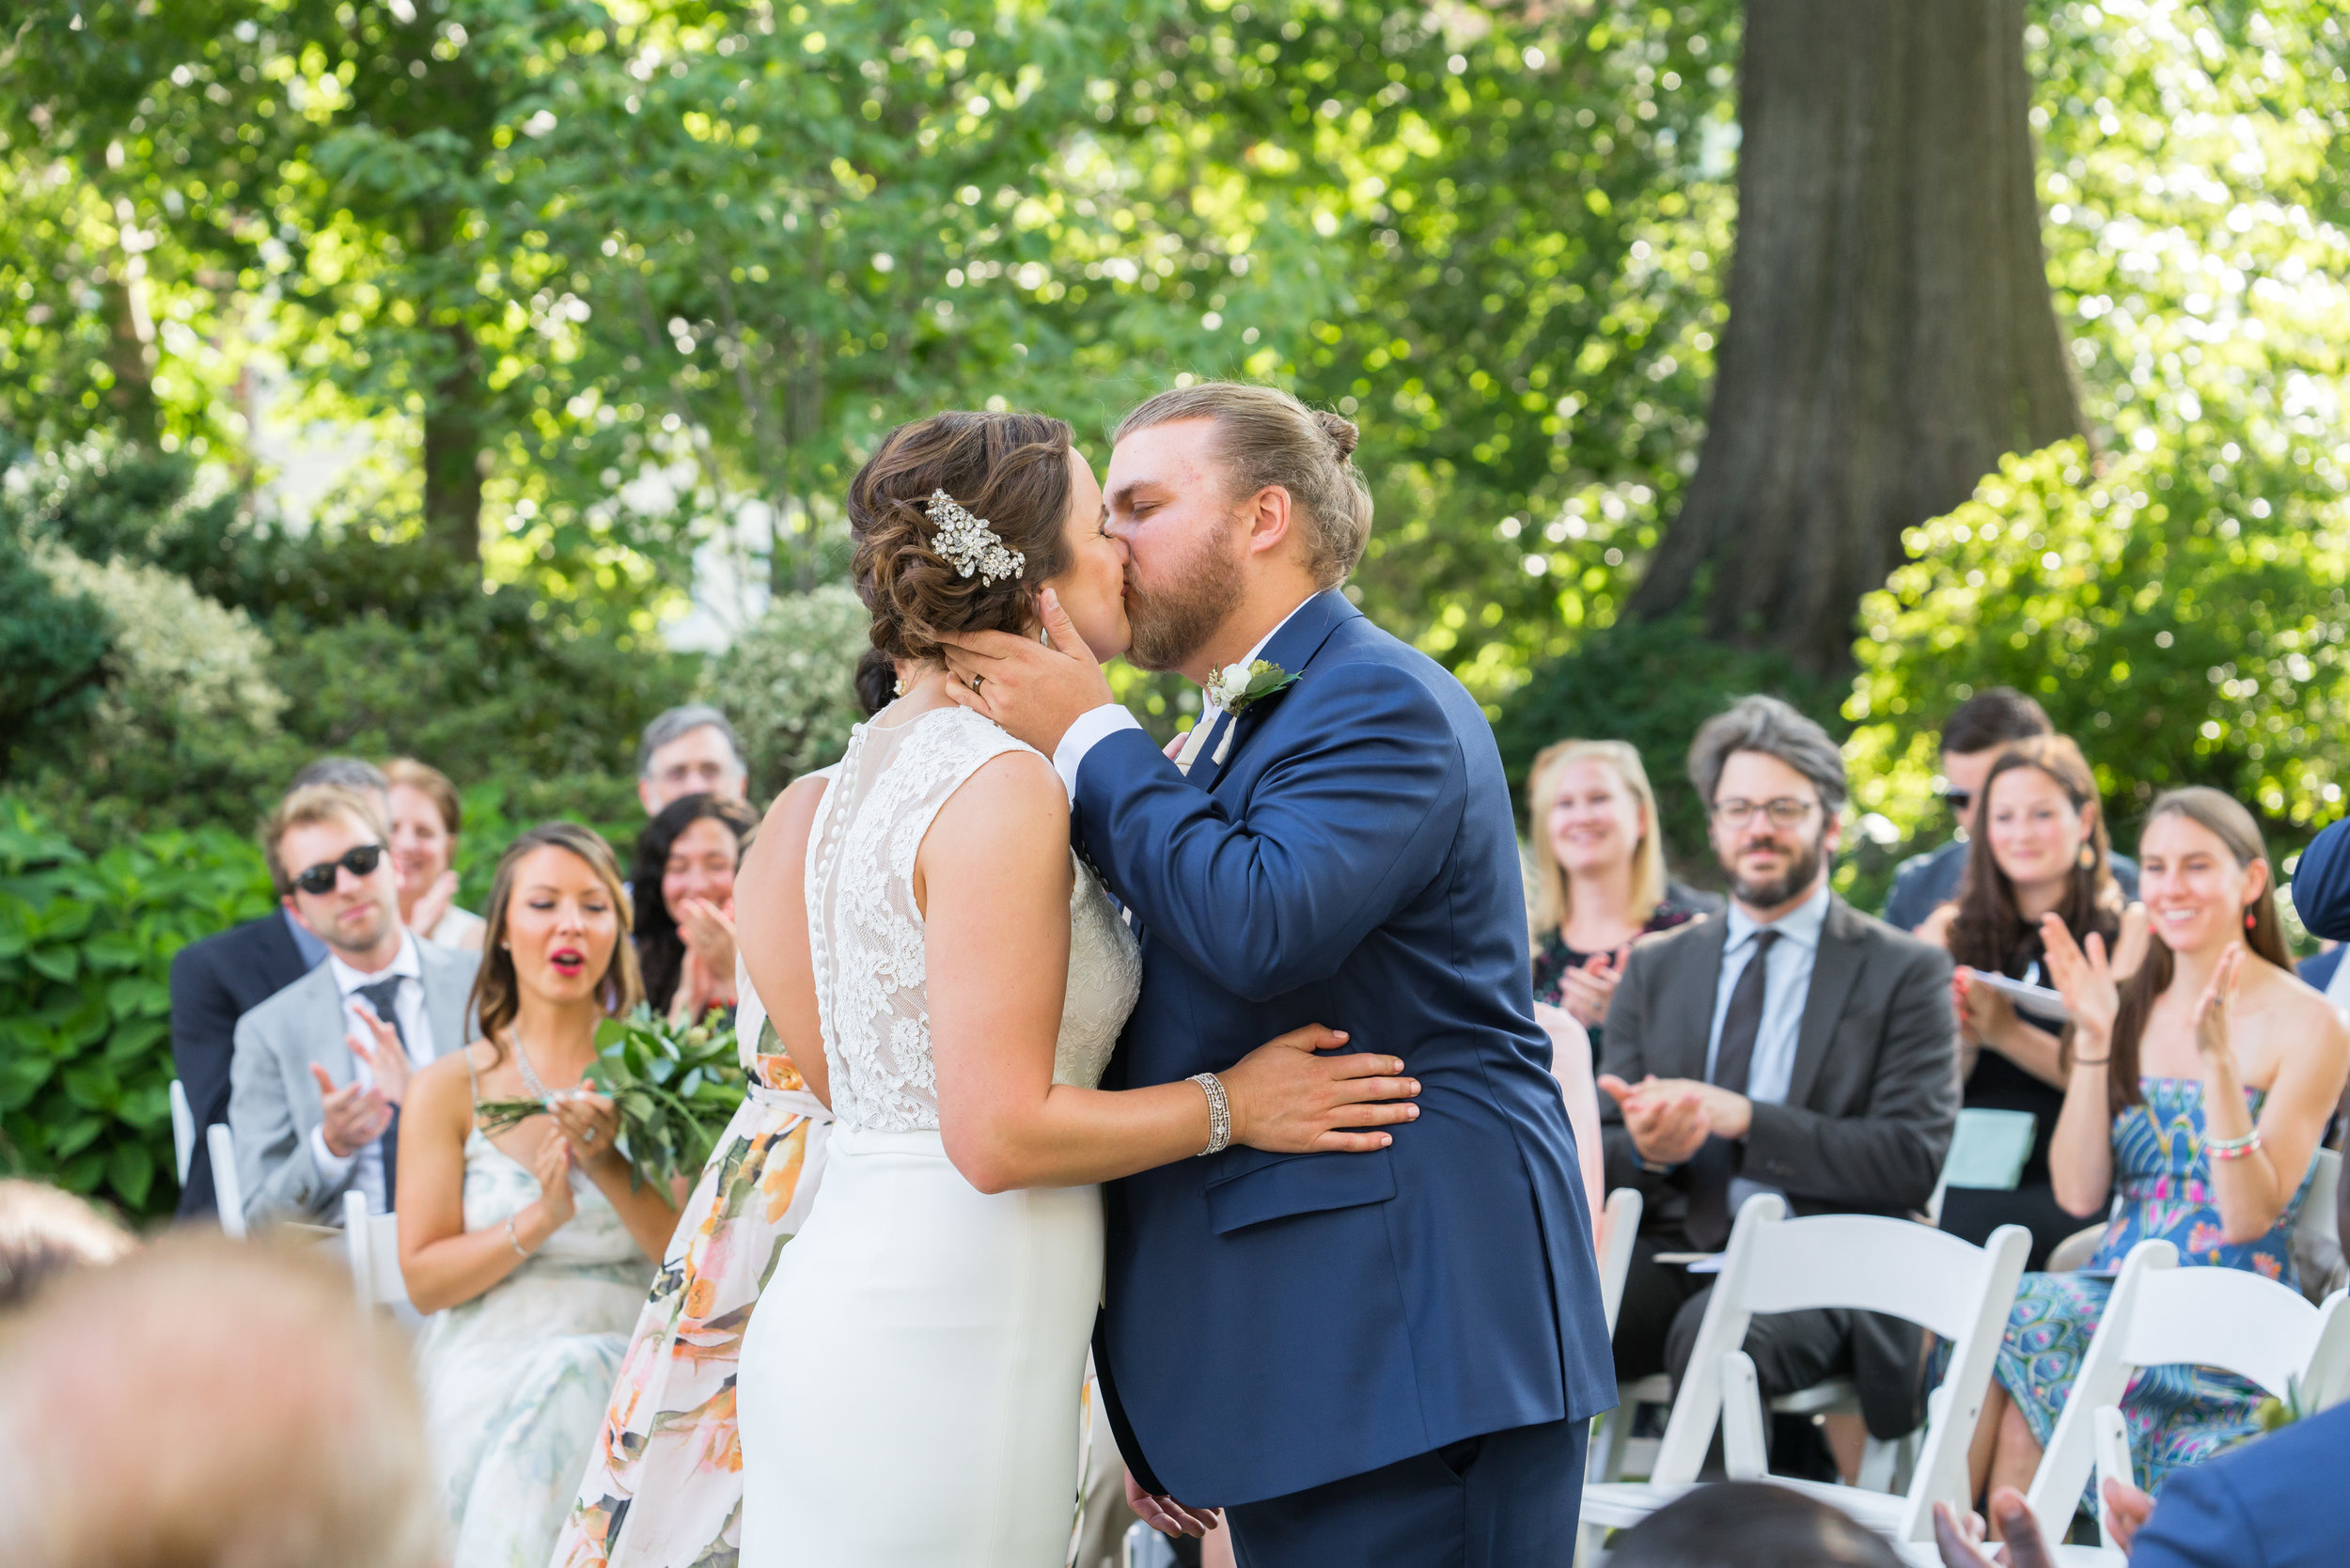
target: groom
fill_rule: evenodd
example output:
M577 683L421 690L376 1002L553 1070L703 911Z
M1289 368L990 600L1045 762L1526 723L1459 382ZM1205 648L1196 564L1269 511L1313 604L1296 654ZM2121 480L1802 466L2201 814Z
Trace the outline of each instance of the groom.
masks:
M1115 1430L1154 1522L1225 1506L1245 1568L1369 1562L1502 1568L1572 1560L1588 1418L1614 1403L1612 1372L1577 1162L1545 1036L1534 1022L1520 866L1503 770L1485 716L1449 672L1375 627L1337 590L1363 552L1371 504L1349 461L1355 428L1270 388L1211 383L1158 395L1124 419L1106 476L1106 530L1126 547L1133 663L1205 681L1232 664L1269 661L1252 700L1206 713L1181 762L1167 758L1112 697L1100 667L1048 594L1050 647L1001 634L948 639L964 699L1052 758L1072 792L1075 838L1142 935L1144 986L1104 1087L1143 1087L1220 1070L1272 1035L1315 1021L1351 1032L1350 1048L1394 1052L1421 1084L1420 1115L1375 1152L1278 1155L1241 1147L1136 1175L1109 1187L1105 1302L1095 1354Z

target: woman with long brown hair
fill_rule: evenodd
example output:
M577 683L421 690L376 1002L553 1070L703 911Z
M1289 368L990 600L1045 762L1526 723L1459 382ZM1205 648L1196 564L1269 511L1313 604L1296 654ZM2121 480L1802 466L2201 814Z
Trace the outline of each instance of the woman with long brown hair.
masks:
M2112 951L2114 971L2126 975L2136 969L2147 941L2143 906L2127 905L2113 876L2096 783L2076 743L2051 735L2013 744L1998 755L1986 775L1960 895L1919 925L1918 936L1946 947L1957 964L1951 983L1961 1027L1960 1066L1966 1108L2032 1119L2029 1150L2013 1189L1952 1186L1945 1192L1941 1228L1981 1246L1999 1224L2021 1223L2033 1234L2029 1265L2037 1268L2079 1222L2058 1204L2048 1166L2049 1148L2062 1105L2061 1019L2018 1008L1981 976L1990 975L2045 984L2042 918L2054 914L2076 944L2093 933Z
M610 1098L581 1090L603 1020L634 1010L642 993L626 934L628 899L610 848L589 829L557 822L524 833L502 857L490 896L484 952L471 1004L481 1037L415 1075L400 1132L400 1257L409 1296L419 1310L435 1314L418 1348L428 1427L450 1513L454 1568L546 1562L569 1510L633 1324L678 1217L678 1194L636 1182L616 1146L618 1117ZM484 1099L540 1099L551 1112L491 1137L478 1126L475 1106Z
M2122 1258L2141 1239L2171 1240L2182 1266L2240 1267L2294 1285L2290 1231L2307 1191L2315 1150L2350 1072L2350 1031L2321 995L2295 978L2275 905L2270 863L2251 813L2217 790L2188 787L2156 797L2140 841L2141 889L2154 939L2135 974L2117 981L2099 934L2077 945L2054 911L2041 920L2049 970L2071 1015L2072 1034L2062 1056L2067 1089L2049 1159L2057 1201L2081 1220L2105 1214L2117 1192L2120 1200L2090 1266L2076 1274L2028 1274L2011 1313L1973 1452L1975 1488L2028 1485L2107 1305ZM2135 1462L2154 1492L2169 1472L2254 1435L2260 1389L2232 1375L2181 1365L2143 1369L2122 1402Z

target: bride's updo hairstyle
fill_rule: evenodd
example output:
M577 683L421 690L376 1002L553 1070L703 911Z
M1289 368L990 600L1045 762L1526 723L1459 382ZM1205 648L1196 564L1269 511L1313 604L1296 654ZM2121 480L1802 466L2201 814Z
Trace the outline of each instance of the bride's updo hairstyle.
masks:
M1032 595L1041 585L1068 567L1064 528L1070 505L1072 428L1062 420L1030 413L947 412L893 429L852 480L847 497L856 589L872 616L871 645L887 658L932 662L940 657L939 634L984 631L1025 632L1033 620ZM932 494L940 490L989 526L1007 551L1026 557L1019 574L989 582L982 571L967 575L938 547L939 525L927 512Z

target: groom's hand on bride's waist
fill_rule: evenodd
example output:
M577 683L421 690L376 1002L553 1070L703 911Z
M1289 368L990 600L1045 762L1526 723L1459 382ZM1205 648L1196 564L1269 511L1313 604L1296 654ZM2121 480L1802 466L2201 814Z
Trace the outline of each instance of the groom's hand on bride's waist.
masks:
M1082 713L1114 701L1105 674L1050 588L1040 594L1038 609L1050 644L1001 632L947 633L940 635L952 682L947 690L955 702L980 713L1049 758L1054 756L1064 734Z
M1334 1056L1319 1055L1348 1043L1347 1033L1310 1024L1275 1038L1217 1075L1225 1087L1232 1123L1230 1141L1275 1152L1371 1152L1389 1146L1393 1136L1384 1128L1417 1119L1419 1107L1409 1102L1421 1091L1418 1081L1403 1075L1404 1062L1389 1055L1363 1052Z

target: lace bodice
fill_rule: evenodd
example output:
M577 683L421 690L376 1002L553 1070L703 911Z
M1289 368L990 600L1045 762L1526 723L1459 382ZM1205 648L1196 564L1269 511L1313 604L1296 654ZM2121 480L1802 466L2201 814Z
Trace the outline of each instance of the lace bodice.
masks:
M1027 748L992 722L964 709L951 708L857 727L810 829L805 886L817 997L835 1116L841 1123L885 1131L936 1129L939 1119L927 997L924 923L911 886L916 855L940 807L980 767L1000 754ZM1094 877L1073 855L1070 973L1056 1049L1055 1083L1096 1086L1140 988L1139 948Z

